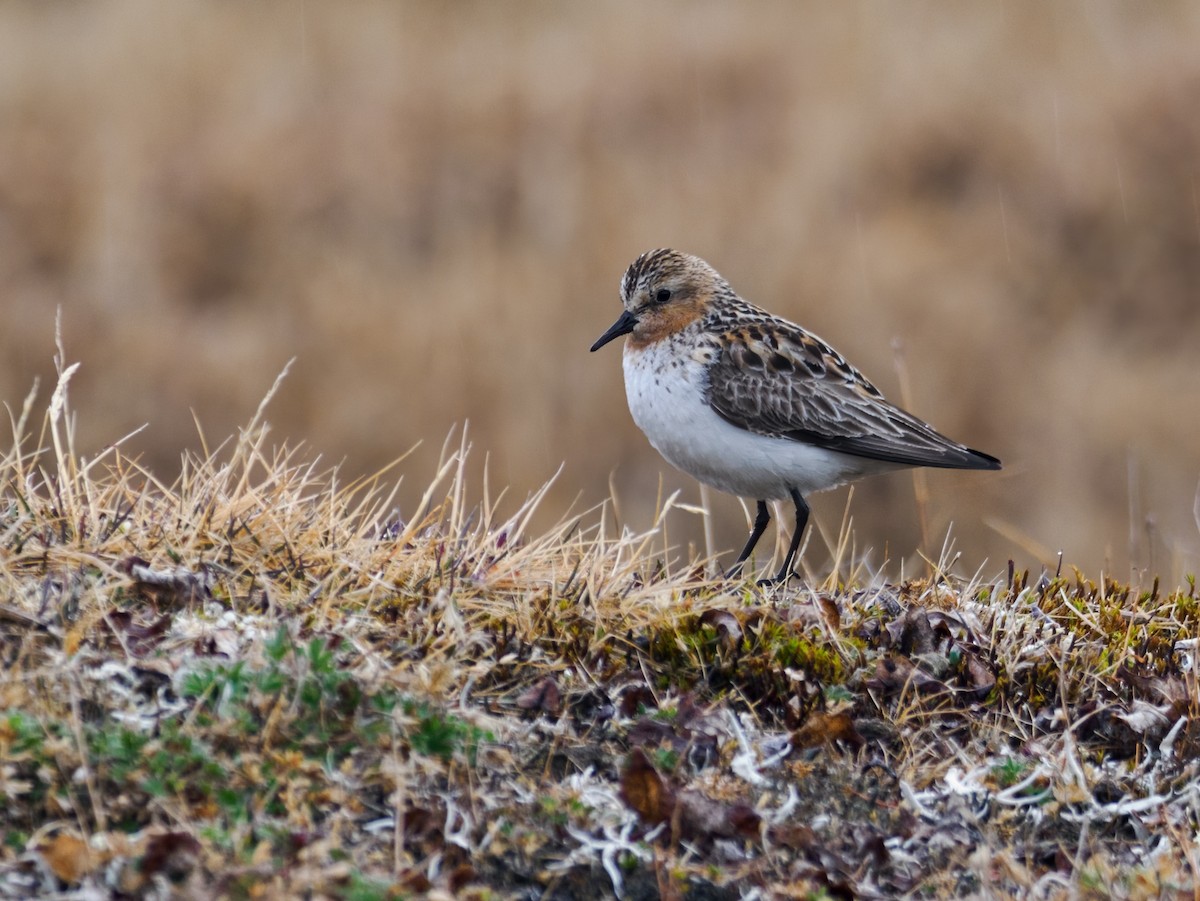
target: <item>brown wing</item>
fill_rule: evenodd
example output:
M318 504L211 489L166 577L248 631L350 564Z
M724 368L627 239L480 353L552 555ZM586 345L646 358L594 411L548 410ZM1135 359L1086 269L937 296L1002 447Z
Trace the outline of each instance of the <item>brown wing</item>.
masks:
M729 423L756 433L783 437L854 455L901 464L966 469L999 469L999 460L952 441L921 420L885 400L880 392L826 343L790 324L774 318L759 324L744 325L723 335L709 370L709 404Z

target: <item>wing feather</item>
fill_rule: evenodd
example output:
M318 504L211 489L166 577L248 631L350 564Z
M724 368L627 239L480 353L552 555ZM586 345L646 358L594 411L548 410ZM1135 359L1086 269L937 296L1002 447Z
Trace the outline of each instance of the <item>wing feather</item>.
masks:
M998 469L1000 464L995 458L952 441L921 420L887 401L873 385L823 341L788 322L767 316L762 322L745 324L723 334L709 369L708 403L729 423L756 433L792 439L852 455L907 465L970 469Z

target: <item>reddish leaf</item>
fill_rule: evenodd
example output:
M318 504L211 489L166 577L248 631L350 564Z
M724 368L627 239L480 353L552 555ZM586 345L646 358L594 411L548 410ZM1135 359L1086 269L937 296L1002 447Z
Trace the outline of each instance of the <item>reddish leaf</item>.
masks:
M624 803L646 823L651 826L670 821L676 806L676 793L674 788L663 780L640 748L635 748L630 755L620 781L620 796Z
M98 855L92 852L87 843L75 836L65 833L60 833L41 844L38 849L49 867L56 877L67 884L77 884L101 862Z
M742 803L731 804L711 799L696 791L679 789L657 772L641 749L635 749L631 754L621 778L620 794L623 801L649 826L671 822L673 841L681 839L710 841L715 838L759 838L761 818L749 805Z
M832 630L836 631L840 630L841 624L840 612L836 602L830 597L826 595L820 595L817 599L818 607L826 622Z
M556 681L553 677L547 676L521 694L517 700L517 705L520 709L533 712L544 712L555 717L561 712L561 694Z
M818 746L835 741L842 742L854 750L862 747L865 742L864 738L859 734L848 710L835 713L813 712L792 735L793 744L796 750L800 750Z
M641 682L628 686L620 695L619 710L623 717L631 717L643 710L656 709L658 705L656 697L648 686Z

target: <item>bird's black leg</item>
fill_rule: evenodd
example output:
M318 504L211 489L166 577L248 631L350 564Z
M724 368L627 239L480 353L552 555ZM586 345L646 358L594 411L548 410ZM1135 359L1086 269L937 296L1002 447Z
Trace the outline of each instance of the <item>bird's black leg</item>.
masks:
M770 516L766 500L758 500L757 505L757 514L750 534L747 543L734 564L726 574L726 578L733 579L738 577L744 563L749 557L770 521Z
M793 565L806 527L810 512L810 508L802 497L797 489L792 488L789 493L795 505L796 519L794 532L782 566L777 575L772 579L761 580L759 584L767 585L784 583L791 577Z

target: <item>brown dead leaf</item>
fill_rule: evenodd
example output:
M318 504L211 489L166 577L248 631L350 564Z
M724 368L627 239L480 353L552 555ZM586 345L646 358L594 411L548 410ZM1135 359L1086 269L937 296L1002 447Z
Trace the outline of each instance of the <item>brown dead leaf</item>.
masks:
M760 833L761 817L747 804L713 800L694 790L680 789L657 772L643 751L635 749L631 754L621 778L620 797L648 826L671 823L672 840L710 841L716 838L757 839Z
M650 762L645 752L636 747L631 753L621 777L619 794L623 802L646 823L652 826L669 821L674 813L677 801L675 789L669 783L665 782Z
M821 595L817 597L817 607L829 628L835 631L839 631L841 627L840 611L835 600L827 595Z
M639 682L628 686L620 693L619 710L622 716L628 718L644 710L657 709L658 701L652 690L645 683Z
M834 742L842 742L855 751L866 743L864 738L859 734L849 711L842 711L834 713L813 712L792 735L793 746L797 751Z
M65 833L59 833L42 844L38 850L55 876L62 881L69 884L76 884L103 862L101 855L91 850L87 843L76 836Z
M519 709L535 713L544 712L553 717L557 717L561 710L561 693L556 681L552 676L547 676L540 681L523 692L518 698L516 703Z

